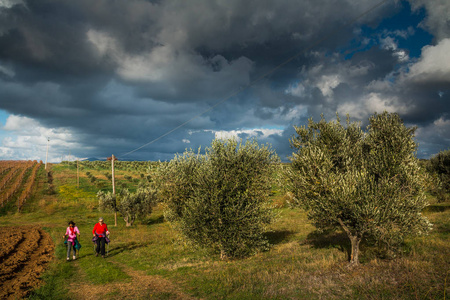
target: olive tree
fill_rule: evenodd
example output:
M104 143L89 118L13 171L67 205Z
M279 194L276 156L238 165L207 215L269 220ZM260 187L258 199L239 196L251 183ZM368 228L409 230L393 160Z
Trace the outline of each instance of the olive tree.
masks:
M450 150L441 151L441 152L431 157L427 165L427 169L436 180L437 186L433 191L437 196L439 202L443 202L449 199L448 193L450 192Z
M123 189L117 196L109 192L98 191L97 195L99 202L99 207L101 210L116 211L122 215L127 227L132 226L136 218L151 214L152 208L156 201L156 190L147 185L140 184L135 193L131 193L128 189Z
M164 211L165 217L181 234L186 239L195 245L212 250L220 254L221 258L245 256L266 248L269 244L263 234L273 220L274 214L268 197L270 193L273 173L278 165L279 160L274 151L265 146L259 146L255 140L244 143L233 140L214 140L204 155L187 150L183 155L176 155L174 159L167 164L160 167L160 191L165 207Z
M420 212L427 204L424 193L424 180L415 156L416 144L413 139L415 128L406 128L398 114L385 112L381 114L375 114L369 118L369 124L366 131L362 130L359 123L349 121L348 116L346 126L342 125L338 115L336 121L328 122L322 117L318 123L310 119L307 126L295 127L297 135L291 139L291 146L296 150L290 159L292 163L286 174L288 187L294 196L291 204L302 206L307 209L309 217L319 229L339 227L348 235L351 243L351 251L350 264L358 265L359 246L363 237L373 237L379 244L391 245L402 241L406 234L425 234L432 226Z

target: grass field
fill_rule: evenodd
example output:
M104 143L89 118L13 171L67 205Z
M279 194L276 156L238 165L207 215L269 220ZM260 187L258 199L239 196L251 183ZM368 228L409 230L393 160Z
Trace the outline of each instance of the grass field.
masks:
M218 256L212 256L204 251L187 247L164 220L161 208L157 206L149 217L127 228L121 217L115 228L113 214L99 212L96 194L99 189L108 189L110 185L105 170L85 166L80 175L80 183L77 189L76 167L72 164L52 165L53 183L49 185L45 172L40 173L37 191L32 199L27 202L20 214L13 207L8 211L2 211L0 226L39 225L50 234L55 244L55 257L42 279L41 285L28 296L32 299L92 299L101 297L105 299L337 299L447 299L450 294L450 203L432 205L424 213L435 226L429 236L408 239L403 246L401 255L387 259L378 259L375 249L362 244L361 267L348 269L347 262L350 245L347 237L342 232L318 233L308 221L304 210L284 208L282 195L275 193L274 200L278 205L279 218L267 236L272 245L270 250L245 259L221 261ZM91 231L99 216L104 218L111 232L111 241L106 259L94 256ZM82 248L78 260L66 262L63 236L69 220L75 221L81 232ZM124 169L116 172L116 182L131 189L135 188L139 180L144 178L142 170L136 171ZM93 181L89 178L93 176L97 178Z

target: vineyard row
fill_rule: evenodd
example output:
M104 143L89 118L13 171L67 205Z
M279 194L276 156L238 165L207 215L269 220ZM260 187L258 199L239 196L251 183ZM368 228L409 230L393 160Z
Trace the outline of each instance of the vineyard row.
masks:
M31 194L34 181L35 181L37 172L40 166L42 166L42 162L38 163L35 161L2 161L0 164L0 173L2 176L0 180L0 207L2 207L16 195L21 190L20 194L17 198L17 202L18 210L20 211L24 204ZM31 173L27 177L27 173ZM30 170L32 171L30 172L26 172Z

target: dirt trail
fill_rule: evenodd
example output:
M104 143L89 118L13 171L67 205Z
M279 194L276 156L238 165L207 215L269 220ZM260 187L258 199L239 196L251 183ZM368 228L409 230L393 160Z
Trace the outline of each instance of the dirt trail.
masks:
M53 257L54 245L52 240L48 233L44 231L37 226L22 226L18 227L0 227L0 239L1 243L0 252L0 299L15 299L24 297L40 283L40 276L44 271L47 265Z
M131 277L131 282L124 282L110 283L106 285L97 285L82 283L73 283L70 287L70 292L74 299L84 299L88 300L93 299L146 299L152 298L157 299L161 298L168 299L196 299L184 293L174 284L160 276L150 275L146 275L144 271L137 271L125 265L110 261L118 266Z

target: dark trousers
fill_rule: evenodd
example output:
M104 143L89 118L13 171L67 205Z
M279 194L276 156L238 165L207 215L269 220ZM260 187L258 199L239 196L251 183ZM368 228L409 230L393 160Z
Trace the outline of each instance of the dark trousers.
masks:
M105 254L105 237L98 237L96 251L98 253L102 252L101 253L101 255L104 256Z

